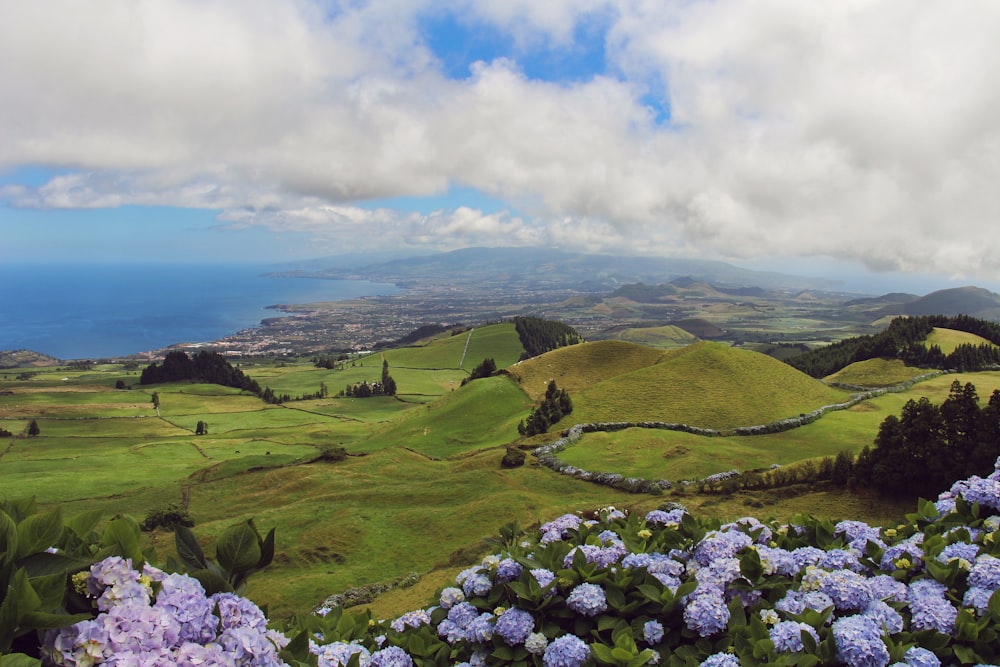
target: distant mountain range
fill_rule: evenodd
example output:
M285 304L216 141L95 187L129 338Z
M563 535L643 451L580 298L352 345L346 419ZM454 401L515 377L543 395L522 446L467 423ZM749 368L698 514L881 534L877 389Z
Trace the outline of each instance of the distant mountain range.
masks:
M899 315L967 315L987 320L1000 321L1000 295L983 288L970 286L934 291L924 296L902 293L892 293L873 298L851 300L844 304L846 308L868 310L881 317Z
M514 284L528 286L570 287L584 291L602 292L633 283L660 284L678 279L711 284L731 289L754 287L773 289L836 289L836 281L819 278L807 278L774 272L749 270L719 261L663 257L606 255L565 252L559 249L524 248L468 248L437 254L376 260L365 264L363 256L353 255L311 260L281 274L333 278L356 278L405 285L416 282L427 284L445 283L460 285L491 283Z

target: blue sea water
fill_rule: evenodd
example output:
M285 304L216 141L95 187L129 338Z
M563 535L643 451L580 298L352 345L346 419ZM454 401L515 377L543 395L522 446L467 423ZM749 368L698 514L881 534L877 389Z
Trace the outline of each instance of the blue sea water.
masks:
M264 275L275 268L257 265L151 264L10 264L0 265L0 350L28 349L63 359L74 359L122 356L161 348L175 343L211 341L259 324L262 319L281 315L280 311L266 309L271 305L343 300L370 295L387 295L402 292L396 286L371 282L277 277Z

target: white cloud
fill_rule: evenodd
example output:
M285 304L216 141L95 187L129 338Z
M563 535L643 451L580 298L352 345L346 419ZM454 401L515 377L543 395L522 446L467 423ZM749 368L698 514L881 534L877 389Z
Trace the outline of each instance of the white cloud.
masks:
M506 242L746 258L774 255L814 255L862 261L874 268L976 273L1000 279L1000 200L992 193L1000 170L1000 88L992 82L1000 66L1000 6L991 0L852 0L836 3L799 3L782 0L517 2L271 2L267 0L162 0L148 3L55 1L0 2L0 62L17 64L0 70L0 166L45 165L77 169L36 189L8 184L0 194L9 205L71 208L148 204L218 209L222 224L305 230L330 242L377 230L387 244L445 247ZM609 71L563 83L528 79L514 60L479 63L466 80L447 79L417 29L417 18L444 7L524 38L517 56L529 57L533 39L571 46L575 26L598 15L607 25ZM359 207L364 199L442 194L452 185L468 186L510 201L514 213L488 214L460 207L427 215ZM673 116L669 126L658 125L643 95L659 95Z

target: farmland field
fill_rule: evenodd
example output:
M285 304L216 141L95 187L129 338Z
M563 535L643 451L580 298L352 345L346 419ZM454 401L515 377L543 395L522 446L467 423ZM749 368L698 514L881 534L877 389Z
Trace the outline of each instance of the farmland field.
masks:
M124 511L140 519L150 510L185 501L196 524L195 533L208 547L225 526L252 516L261 528L277 527L278 553L273 566L254 576L249 593L280 616L318 604L326 595L362 584L395 580L413 571L425 576L424 594L488 548L481 541L515 518L525 527L567 512L614 504L644 512L672 499L700 512L731 518L748 514L747 503L762 504L767 515L783 518L803 511L889 522L911 507L818 488L783 497L772 494L700 495L675 488L662 497L631 494L559 475L532 462L512 470L499 466L506 446L523 444L516 431L551 377L570 388L576 409L561 426L599 417L711 423L712 418L731 426L763 423L850 396L750 353L710 344L668 352L613 340L574 346L516 365L511 374L460 383L486 355L513 365L521 350L512 326L495 325L410 348L356 358L342 370L317 369L308 359L256 360L240 367L262 385L294 395L315 392L323 382L332 390L327 397L269 405L254 396L218 386L186 383L138 386L136 377L114 363L83 371L61 368L37 373L27 380L0 380L0 425L15 435L0 440L0 483L6 496L35 496L43 506L60 505L69 513L99 508L108 516ZM943 401L953 380L975 383L982 401L1000 386L1000 373L945 375L828 415L807 426L780 434L737 438L710 438L642 429L589 434L559 456L582 468L673 480L836 454L870 445L881 421L912 397ZM341 398L334 393L349 382L378 378L384 357L399 386L399 397ZM377 602L386 615L416 606L402 591ZM158 530L147 538L164 556L172 549L170 535ZM344 446L348 457L340 461L318 460L332 446ZM133 384L130 391L113 389L118 378ZM37 437L25 434L32 419L40 426ZM208 434L194 435L199 420L208 424ZM794 392L778 392L780 382L793 383ZM762 389L752 390L748 377L758 377ZM467 362L456 368L468 340ZM557 429L532 441L556 438ZM152 406L153 391L158 395L159 413Z

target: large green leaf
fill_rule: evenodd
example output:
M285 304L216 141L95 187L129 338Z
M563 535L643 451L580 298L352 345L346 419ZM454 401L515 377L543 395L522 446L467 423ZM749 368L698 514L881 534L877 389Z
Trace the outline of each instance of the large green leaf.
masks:
M40 667L42 661L22 653L16 653L7 655L0 655L0 667Z
M13 519L5 512L0 509L0 568L12 563L15 559L17 554L18 538L17 526Z
M54 509L43 513L30 515L17 525L18 538L17 551L17 559L22 558L27 555L39 552L56 545L62 535L63 525L61 509L57 507Z
M143 562L143 556L140 546L140 530L137 522L129 516L119 515L112 519L105 528L102 538L104 544L117 550L120 555L131 560L134 567L140 567Z
M174 526L175 541L175 545L178 556L186 569L190 572L207 569L208 565L205 556L192 531L188 528L179 524Z
M86 542L91 533L95 531L98 524L102 517L102 512L99 510L92 510L74 516L65 521L65 525L73 531L80 540Z
M221 534L216 547L216 551L219 564L230 573L243 573L257 566L262 556L261 545L257 534L248 521L228 528Z
M73 572L90 566L94 560L88 558L84 558L58 553L38 552L30 555L17 562L18 566L24 567L31 578Z

